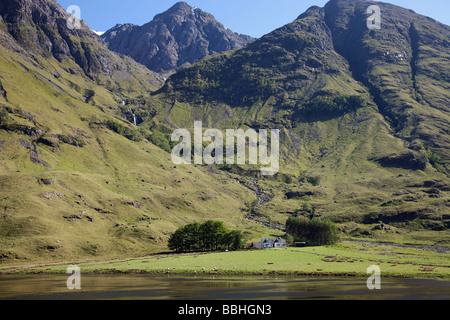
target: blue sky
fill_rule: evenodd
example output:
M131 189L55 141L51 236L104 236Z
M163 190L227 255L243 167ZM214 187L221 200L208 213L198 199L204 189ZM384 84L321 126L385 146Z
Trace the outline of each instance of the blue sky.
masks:
M216 19L233 31L255 37L259 37L291 22L312 5L323 7L328 0L184 0L189 4L200 8L214 15ZM81 18L87 22L91 29L98 31L105 31L118 23L131 23L142 25L152 20L155 15L165 11L178 1L176 0L57 0L65 10L71 5L78 5L81 10ZM418 13L428 16L450 26L450 0L384 0L387 2L413 10Z

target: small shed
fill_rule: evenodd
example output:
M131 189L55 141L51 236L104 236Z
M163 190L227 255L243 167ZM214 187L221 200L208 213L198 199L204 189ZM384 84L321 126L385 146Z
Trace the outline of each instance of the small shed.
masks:
M306 242L295 242L294 245L296 247L306 247Z

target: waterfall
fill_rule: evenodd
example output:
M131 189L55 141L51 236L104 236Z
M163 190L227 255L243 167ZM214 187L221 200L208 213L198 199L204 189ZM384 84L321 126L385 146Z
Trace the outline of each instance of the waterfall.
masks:
M132 109L130 108L132 107L129 107L129 111L130 111L133 117L133 123L136 127L137 125L137 118ZM124 106L126 105L126 101L122 101L122 105Z
M136 127L137 125L137 120L136 116L130 106L129 109L133 117L133 122Z

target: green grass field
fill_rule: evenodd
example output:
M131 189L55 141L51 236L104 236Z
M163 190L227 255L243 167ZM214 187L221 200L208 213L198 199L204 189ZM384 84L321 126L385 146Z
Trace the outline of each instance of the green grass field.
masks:
M156 254L148 256L133 258L84 262L80 261L73 261L62 264L17 266L1 266L0 273L65 273L68 265L75 264L80 267L82 273L110 273L193 274L261 275L303 275L326 276L349 276L364 277L368 276L367 269L370 265L379 265L382 277L427 278L435 278L450 279L450 262L448 253L440 253L413 247L405 247L367 242L342 241L339 245L331 246L308 247L296 248L292 247L277 249L225 252L180 254Z

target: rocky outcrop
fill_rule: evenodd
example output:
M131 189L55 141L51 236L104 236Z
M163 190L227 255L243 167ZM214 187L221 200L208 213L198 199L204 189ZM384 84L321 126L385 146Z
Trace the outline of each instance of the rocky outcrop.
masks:
M107 31L102 37L107 44L109 49L118 53L125 54L154 71L163 72L176 70L182 66L194 62L212 54L240 48L253 41L252 37L235 33L225 27L210 14L198 8L192 7L184 2L178 2L167 11L158 15L150 22L142 26L130 24L120 24Z
M0 43L25 55L33 55L57 59L60 63L72 59L79 67L74 70L73 66L68 67L68 72L78 75L85 75L92 79L97 79L100 74L115 77L119 74L124 74L129 77L142 73L147 73L148 82L158 88L162 83L162 78L139 65L130 59L121 57L108 49L100 37L81 19L79 28L68 28L68 21L72 16L54 0L1 0L0 5L0 25Z
M428 162L427 158L422 154L412 151L401 154L394 154L388 155L384 157L369 159L379 163L383 166L388 167L394 167L415 170L425 170Z
M7 93L5 89L4 89L2 84L0 81L0 97L1 97L5 100L7 100Z

